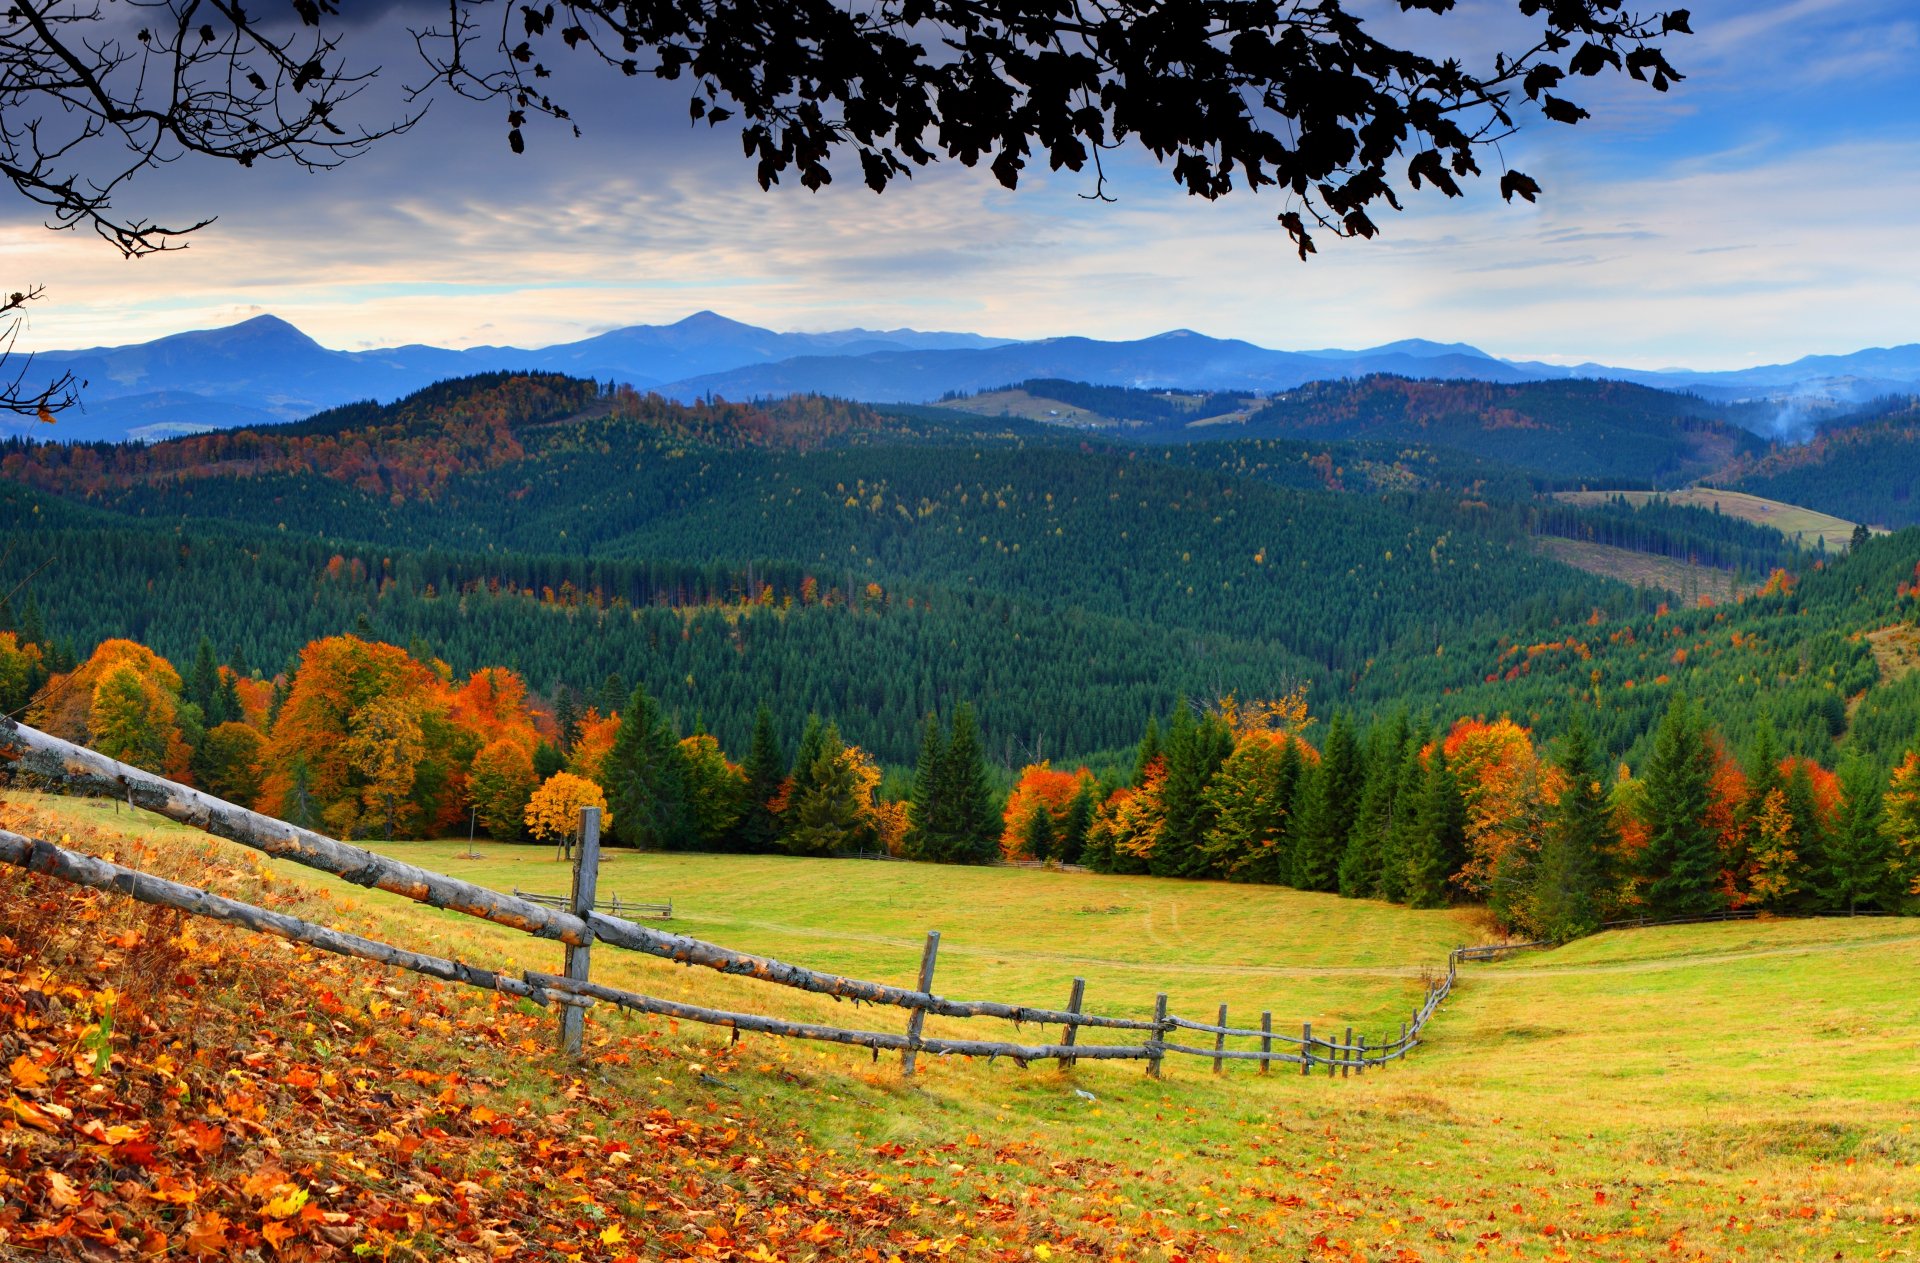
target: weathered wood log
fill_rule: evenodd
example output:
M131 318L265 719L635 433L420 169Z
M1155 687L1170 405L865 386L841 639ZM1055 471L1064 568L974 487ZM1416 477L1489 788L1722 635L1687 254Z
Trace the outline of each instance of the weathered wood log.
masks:
M594 912L586 918L400 862L269 817L111 759L91 750L0 716L0 748L21 754L20 769L86 794L116 798L259 851L339 876L350 882L492 921L533 935L579 946L592 939L669 960L853 1001L916 1008L949 1017L994 1017L1020 1024L1030 1022L1144 1031L1156 1029L1151 1022L980 1001L951 1001L903 988L823 973Z
M1161 1079L1165 1035L1170 1028L1168 1016L1168 996L1165 992L1157 994L1153 1032L1146 1044L1149 1054L1148 1059L1147 1074L1154 1079Z
M1269 1035L1274 1039L1297 1044L1299 1037L1276 1034L1261 1029L1243 1028L1198 1022L1170 1015L1166 1021L1169 1027L1201 1033L1253 1039Z
M538 987L514 977L456 961L399 948L135 870L41 840L0 830L0 861L74 884L114 893L303 944L331 953L398 967L438 979L519 996L544 1004L550 998Z
M1264 1053L1257 1050L1245 1050L1223 1049L1218 1054L1221 1058L1232 1060L1270 1061L1292 1063L1303 1063L1307 1060L1298 1053ZM1208 1058L1213 1058L1216 1054L1212 1048L1167 1043L1162 1046L1165 1052Z
M879 1050L906 1050L909 1037L886 1032L853 1030L706 1008L543 973L527 972L526 983L540 989L589 997L630 1010L760 1033L838 1043ZM921 1038L917 1051L938 1055L1007 1057L1021 1063L1066 1057L1136 1061L1149 1056L1145 1045L1021 1045L1004 1042Z
M1219 1033L1215 1036L1215 1055L1212 1069L1214 1074L1219 1076L1223 1071L1223 1054L1228 1007L1225 1003L1219 1005L1218 1018Z
M1085 978L1074 978L1066 1011L1071 1014L1079 1014L1082 1010L1085 988ZM1064 1025L1061 1042L1065 1046L1072 1047L1077 1041L1078 1025L1071 1023ZM1062 1063L1064 1067L1071 1068L1075 1062L1070 1055Z
M570 910L574 916L584 919L594 908L600 857L600 807L586 806L580 809L579 848L573 873ZM576 1005L562 1009L559 1034L561 1051L566 1057L577 1059L581 1057L584 1045L584 1011ZM570 978L583 980L590 977L592 938L590 925L586 943L565 946L563 973Z
M902 1057L902 1075L909 1078L914 1074L916 1066L915 1050L919 1046L926 1013L923 1008L914 1008L910 1015L907 1028L908 1046ZM937 962L937 956L940 936L938 931L930 931L927 936L917 982L918 990L930 995Z
M19 754L18 769L92 796L111 797L275 857L331 873L355 885L385 890L432 906L446 908L501 924L528 934L578 945L586 940L585 923L570 914L407 864L272 818L114 760L88 749L0 716L0 749Z
M1271 1032L1272 1022L1270 1011L1263 1011L1261 1019L1261 1051L1263 1055L1259 1072L1263 1075L1269 1074L1273 1039Z

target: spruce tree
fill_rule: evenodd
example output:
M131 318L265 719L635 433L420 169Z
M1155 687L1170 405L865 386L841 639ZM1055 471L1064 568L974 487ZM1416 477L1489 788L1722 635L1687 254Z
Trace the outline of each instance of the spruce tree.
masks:
M557 743L562 752L570 754L577 738L582 714L578 694L569 686L562 684L557 688L554 705L554 713L558 739Z
M643 685L633 690L622 713L622 725L606 760L607 798L615 832L628 844L644 849L671 849L687 842L683 756L669 722Z
M1060 832L1058 847L1058 857L1061 863L1071 865L1080 864L1084 855L1095 812L1095 799L1092 781L1083 781L1071 802Z
M1137 787L1144 783L1147 770L1152 761L1163 756L1163 746L1159 727L1157 721L1150 717L1137 751L1135 764L1130 785Z
M905 843L909 856L931 860L937 847L934 838L942 823L943 804L940 793L945 772L946 743L937 715L929 711L923 723L917 761L907 811L909 828Z
M939 844L946 854L935 858L964 863L988 863L998 856L1001 827L1000 815L987 773L979 732L972 705L964 702L955 711L945 752L944 771L937 790L944 835Z
M1785 803L1793 824L1796 858L1793 873L1797 897L1789 901L1790 906L1803 910L1809 910L1820 906L1819 889L1828 870L1826 828L1818 806L1808 760L1797 758L1785 785Z
M1604 893L1610 886L1610 861L1618 846L1600 759L1583 718L1577 717L1564 738L1559 763L1566 785L1550 820L1534 874L1531 898L1527 903L1530 930L1539 937L1561 943L1593 932L1604 918Z
M787 828L781 843L789 852L802 855L823 855L867 849L875 843L864 821L858 787L850 766L842 756L845 748L836 729L830 725L823 729L814 761L796 775Z
M1337 714L1332 720L1318 772L1311 782L1313 790L1298 821L1292 855L1291 884L1300 890L1326 892L1338 889L1339 867L1360 806L1365 774L1358 745L1345 714Z
M1451 879L1466 862L1466 806L1441 744L1436 743L1431 754L1423 788L1419 825L1407 862L1409 906L1420 908L1441 907L1448 901Z
M566 758L557 747L550 743L542 740L536 746L533 756L533 764L537 782L543 784L554 775L566 769Z
M1895 911L1905 891L1897 877L1891 843L1884 830L1881 779L1872 763L1854 756L1843 763L1839 775L1843 801L1826 848L1824 869L1817 882L1818 893L1831 907L1852 913L1866 907Z
M1426 768L1419 755L1429 738L1424 730L1418 730L1409 737L1405 756L1400 765L1399 782L1393 797L1390 818L1383 835L1378 897L1395 902L1406 902L1410 878L1410 860L1418 842L1426 781Z
M1363 794L1341 858L1338 878L1340 895L1350 898L1374 897L1380 893L1381 871L1408 740L1408 722L1403 710L1388 725L1376 725L1369 733Z
M750 852L767 853L777 848L779 822L769 805L778 794L786 772L785 757L779 745L770 708L763 702L756 713L749 754L744 770L746 781L746 803L740 829L743 846Z
M1045 861L1056 859L1057 839L1051 816L1045 805L1037 803L1030 814L1022 836L1022 847L1026 856L1034 860Z
M203 635L198 644L194 663L187 676L182 689L182 699L198 707L205 727L210 729L232 717L222 714L220 680L213 645L210 639Z
M1166 742L1166 778L1161 792L1165 823L1149 860L1149 871L1155 876L1198 877L1210 875L1215 871L1204 842L1216 819L1214 804L1208 801L1207 789L1232 750L1233 734L1218 717L1207 715L1197 721L1184 703L1177 711Z
M1725 902L1717 884L1720 855L1706 820L1715 755L1699 716L1684 695L1676 694L1657 732L1644 782L1649 841L1641 856L1648 915L1657 919L1704 915L1721 910Z

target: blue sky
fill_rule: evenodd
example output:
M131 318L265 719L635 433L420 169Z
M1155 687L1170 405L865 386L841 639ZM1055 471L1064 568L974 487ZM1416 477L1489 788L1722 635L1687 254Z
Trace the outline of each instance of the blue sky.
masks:
M982 173L946 164L878 198L857 187L759 193L730 133L688 132L680 91L588 103L584 141L545 131L522 159L507 153L495 111L442 102L416 131L326 176L176 165L136 189L157 212L221 214L182 254L127 263L88 238L47 233L17 206L0 223L8 283L48 287L24 340L39 348L124 342L274 311L330 345L550 343L633 323L669 321L703 308L782 329L912 325L1025 337L1070 333L1123 339L1181 326L1279 347L1362 346L1410 336L1472 343L1511 357L1716 369L1920 339L1920 90L1920 16L1908 0L1705 1L1692 6L1695 37L1675 41L1670 57L1690 78L1665 97L1628 82L1578 85L1595 118L1572 129L1530 119L1503 156L1546 186L1539 207L1508 207L1488 184L1456 203L1419 193L1374 242L1326 242L1313 262L1296 261L1267 195L1201 204L1143 161L1117 167L1118 204L1087 202L1082 177L1039 177L1008 194ZM1514 20L1509 0L1466 0L1452 16L1410 20L1467 50L1497 47Z

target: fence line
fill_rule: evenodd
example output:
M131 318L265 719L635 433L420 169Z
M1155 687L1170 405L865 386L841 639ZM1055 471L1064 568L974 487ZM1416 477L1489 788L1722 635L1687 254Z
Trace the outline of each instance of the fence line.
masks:
M1166 1053L1209 1058L1217 1075L1230 1060L1299 1065L1304 1075L1323 1065L1330 1075L1360 1072L1408 1056L1457 980L1458 965L1552 944L1528 941L1455 948L1397 1038L1321 1038L1305 1023L1298 1037L1273 1031L1269 1012L1258 1029L1229 1025L1224 1004L1213 1024L1172 1015L1162 993L1151 1021L1103 1015L1083 1009L1084 979L1075 979L1067 1009L947 999L931 991L937 936L931 936L917 989L848 978L646 927L602 912L594 897L592 874L576 867L574 897L507 895L394 860L240 807L7 719L0 719L0 748L20 755L20 769L95 796L110 796L273 856L567 946L565 975L527 971L520 978L334 930L16 834L0 831L0 862L299 942L321 950L395 966L432 977L563 1006L564 1044L577 1052L580 1009L597 1001L636 1011L754 1032L823 1041L912 1054L1007 1057L1016 1061L1142 1060L1156 1078ZM914 1015L906 1033L855 1030L670 1001L590 981L586 956L595 942L837 999L909 1009ZM1064 1031L1058 1043L1025 1044L922 1036L920 1023L925 1014L1057 1025ZM1140 1044L1094 1045L1076 1041L1080 1027L1145 1033ZM1215 1036L1212 1048L1173 1043L1167 1037L1180 1030ZM1227 1039L1259 1040L1259 1049L1228 1049ZM1736 920L1754 914L1736 912L1687 920ZM588 808L582 820L597 837L597 810ZM1298 1051L1274 1051L1276 1041Z

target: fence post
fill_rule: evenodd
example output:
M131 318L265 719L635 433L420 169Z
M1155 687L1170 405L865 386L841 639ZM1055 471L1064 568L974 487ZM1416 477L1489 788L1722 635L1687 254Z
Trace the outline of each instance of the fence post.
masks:
M909 1047L903 1052L902 1073L904 1077L911 1077L915 1070L917 1048L925 1018L925 1009L915 1008L910 1015L907 1032ZM923 993L930 994L933 980L940 937L939 931L929 931L925 944L918 981L918 990Z
M1310 1075L1314 1059L1312 1051L1313 1040L1311 1022L1303 1023L1303 1031L1301 1039L1301 1044L1303 1056L1303 1065L1302 1072L1303 1076Z
M1342 1050L1340 1073L1341 1077L1349 1077L1353 1055L1353 1029L1350 1025L1346 1030L1343 1043L1346 1047Z
M1363 1076L1368 1063L1366 1058L1367 1042L1366 1036L1362 1035L1359 1040L1358 1064L1355 1073Z
M1153 1029L1148 1045L1148 1061L1147 1072L1150 1078L1160 1079L1164 1049L1164 1038L1168 1007L1168 997L1165 992L1157 995Z
M573 874L571 911L588 923L587 938L583 945L566 947L563 973L569 980L589 981L592 935L590 916L595 900L599 859L601 811L597 806L581 807L580 838ZM583 1054L584 1008L580 1003L562 1003L560 1045L564 1056L577 1059Z
M1077 977L1073 980L1067 1012L1076 1015L1080 1013L1084 995L1085 985L1084 978ZM1078 1027L1076 1023L1069 1022L1064 1029L1062 1041L1065 1046L1071 1047L1076 1044ZM1077 1059L1069 1055L1063 1059L1063 1068L1071 1068L1077 1064Z
M1261 1019L1261 1029L1263 1033L1261 1041L1261 1050L1264 1055L1261 1061L1259 1073L1264 1076L1270 1074L1271 1064L1270 1056L1272 1048L1271 1029L1271 1011L1263 1011Z
M1220 1055L1224 1048L1225 1036L1224 1030L1216 1032L1215 1043L1215 1056L1213 1060L1213 1074L1220 1075L1223 1071L1223 1059ZM1227 1025L1228 1006L1224 1003L1219 1006L1218 1016L1216 1025L1223 1028Z

